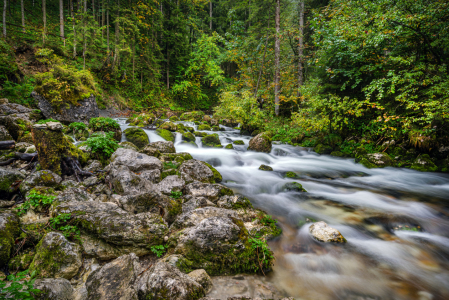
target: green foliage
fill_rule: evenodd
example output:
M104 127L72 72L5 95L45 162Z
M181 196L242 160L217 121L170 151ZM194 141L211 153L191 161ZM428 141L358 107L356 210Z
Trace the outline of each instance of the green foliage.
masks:
M174 199L179 199L183 195L181 191L171 191L171 195L170 197Z
M34 285L36 272L34 271L28 276L29 270L24 270L26 271L19 272L15 275L11 275L7 276L7 280L11 282L10 287L5 287L7 283L0 281L0 299L12 299L33 300L35 295L38 295L42 292L39 290L34 288Z
M260 265L265 269L267 269L271 268L271 265L274 258L272 252L268 246L266 240L262 238L256 238L258 237L254 238L249 238L248 240L250 244L252 250L255 252Z
M30 107L35 104L34 100L31 96L31 93L34 89L34 78L30 77L25 77L20 83L16 83L12 81L7 80L2 84L2 88L0 91L0 97L8 98L9 102L16 103L26 106ZM0 82L1 80L1 74L0 76Z
M62 234L67 238L74 238L79 240L80 238L80 230L72 218L72 214L68 213L62 213L53 218L50 219L50 223L53 229L57 230L62 231Z
M114 120L110 118L104 117L98 117L96 118L91 118L89 121L89 127L94 131L109 131L113 130L118 129L120 128L119 124Z
M49 122L59 122L58 120L52 119L51 118L49 119L41 120L36 123L39 124L45 124Z
M171 162L164 162L163 165L164 169L176 169L180 166L178 164Z
M85 143L98 158L103 162L110 158L111 156L119 146L117 141L113 137L115 133L109 132L103 134L99 133L93 134L87 139Z
M87 129L87 127L84 123L78 122L73 122L68 125L68 129L71 131L82 131Z
M162 257L166 251L166 250L168 247L168 245L155 245L150 248L153 253L157 255L158 258Z
M263 214L263 215L260 219L260 221L263 225L268 226L270 226L277 223L277 221L273 219L271 215L269 215Z
M31 208L35 209L36 208L47 209L53 202L56 197L57 196L47 194L47 191L43 192L39 190L35 189L32 189L27 196L25 202L16 208L18 215L20 216L24 214Z

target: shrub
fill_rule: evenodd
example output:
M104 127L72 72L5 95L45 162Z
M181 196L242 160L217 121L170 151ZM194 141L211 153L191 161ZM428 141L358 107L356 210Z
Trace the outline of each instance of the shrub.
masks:
M28 279L27 276L29 271L25 269L25 271L17 273L16 275L9 275L6 279L12 283L9 287L5 288L7 282L0 282L0 299L14 299L31 300L35 299L34 295L42 293L39 289L34 289L35 276L35 272L32 273Z
M117 142L113 137L113 133L109 132L104 134L95 133L89 138L85 142L92 152L97 155L98 159L104 163L115 151L119 146Z
M97 118L91 118L89 122L89 127L94 131L113 131L120 128L119 124L114 120L110 118L103 117L99 117Z

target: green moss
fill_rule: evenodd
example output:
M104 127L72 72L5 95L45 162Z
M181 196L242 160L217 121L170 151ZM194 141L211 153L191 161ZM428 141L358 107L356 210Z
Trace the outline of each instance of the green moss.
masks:
M180 120L193 121L198 121L202 120L205 114L204 112L198 111L191 111L193 112L188 112L184 113L180 116Z
M149 144L149 140L148 136L143 129L137 128L127 128L124 132L126 139L132 143L140 149L144 147L148 144Z
M330 154L333 150L333 148L332 147L327 145L319 144L314 149L315 152L319 154Z
M200 132L196 131L195 130L194 135L199 137L203 137L207 136L207 133L203 132Z
M329 154L332 156L339 157L343 157L346 155L342 152L338 151L334 151Z
M290 183L285 184L283 188L288 191L303 192L307 192L302 186L300 183L296 182L288 182Z
M218 183L222 181L222 175L212 166L208 163L206 162L202 162L207 166L208 166L211 171L212 171L214 175L213 179L214 178L215 183Z
M96 88L96 84L91 73L87 70L79 71L66 65L57 65L48 72L42 73L35 75L35 91L51 103L54 108L58 109L63 108L68 104L77 105L78 101L89 97L92 95L98 95L98 91Z
M424 172L434 172L438 170L438 168L434 163L428 154L420 154L413 163L411 167L411 169Z
M225 146L225 149L234 149L233 145L231 144L229 144Z
M172 116L168 119L172 122L174 122L178 121L178 117L176 116Z
M297 174L293 172L290 171L286 173L285 176L285 177L290 178L297 178Z
M221 144L218 134L210 134L212 135L208 135L202 138L203 147L216 147L220 148L224 147Z
M193 158L190 153L184 152L180 152L182 153L165 153L161 154L160 159L163 161L175 161L179 158L180 158L184 161L193 159Z
M182 134L183 141L184 140L190 142L195 142L195 138L196 139L194 135L193 134L189 132L186 132Z
M122 135L120 127L118 123L114 120L110 118L100 117L96 118L91 118L89 121L89 128L93 131L113 132L114 134L114 139L120 142L121 140Z
M233 144L238 145L244 145L244 141L242 140L235 140L233 143Z
M202 130L207 131L211 130L211 127L207 124L203 124L198 126L198 130Z
M179 171L176 169L167 169L169 170L164 170L161 174L161 180L162 180L168 176L175 175L180 175Z
M266 171L273 171L273 168L269 166L265 165L262 164L259 168L259 170Z
M31 264L35 255L35 253L34 249L29 248L19 254L11 259L8 265L9 269L14 272L27 270Z
M163 138L167 141L169 141L174 142L175 140L174 134L171 132L167 130L163 129L157 129L156 132Z
M367 168L371 169L372 168L378 168L378 166L372 163L366 158L361 158L358 162L363 165Z

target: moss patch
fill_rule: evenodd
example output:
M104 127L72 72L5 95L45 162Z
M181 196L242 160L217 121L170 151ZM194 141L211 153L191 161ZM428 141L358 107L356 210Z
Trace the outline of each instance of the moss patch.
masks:
M214 178L215 183L218 183L222 181L222 175L212 166L208 163L206 162L202 162L207 166L208 166L211 171L212 171L214 175L213 179Z
M167 130L163 129L157 129L156 132L163 138L167 141L169 141L174 142L175 140L174 134L171 132Z
M124 131L124 133L128 141L132 143L140 149L144 147L148 144L149 144L149 140L148 136L143 129L137 128L129 128Z

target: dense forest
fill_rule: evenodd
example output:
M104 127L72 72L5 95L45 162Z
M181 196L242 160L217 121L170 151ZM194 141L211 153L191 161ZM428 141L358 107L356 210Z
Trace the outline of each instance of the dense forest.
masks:
M248 133L269 131L275 140L306 146L331 145L336 156L354 156L356 149L362 147L364 152L393 151L388 143L394 140L397 145L408 145L389 154L396 157L411 146L416 153L427 153L444 160L435 151L448 145L449 89L448 71L449 47L449 4L443 0L422 1L400 0L396 1L288 0L216 0L106 1L4 0L0 64L1 96L15 102L31 106L35 105L29 94L34 89L57 106L67 101L74 102L94 92L100 108L112 106L142 111L166 107L176 111L201 110L212 111L217 118L233 118L240 122Z

